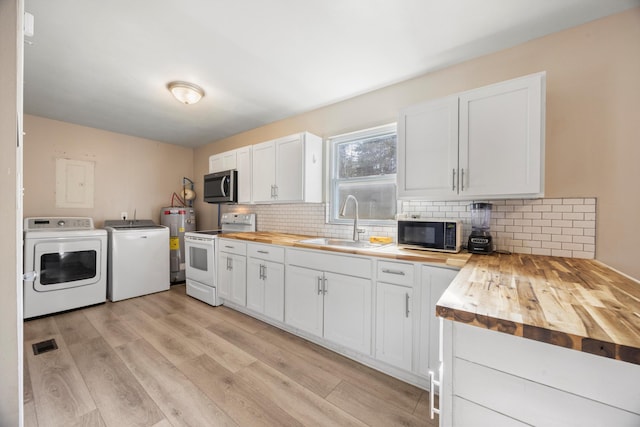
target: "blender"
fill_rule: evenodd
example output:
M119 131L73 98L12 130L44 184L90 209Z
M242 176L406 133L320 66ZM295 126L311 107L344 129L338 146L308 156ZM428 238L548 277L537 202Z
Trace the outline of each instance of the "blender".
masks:
M489 254L493 252L492 235L489 233L492 203L476 202L470 204L472 229L468 242L468 250L470 253L483 254Z

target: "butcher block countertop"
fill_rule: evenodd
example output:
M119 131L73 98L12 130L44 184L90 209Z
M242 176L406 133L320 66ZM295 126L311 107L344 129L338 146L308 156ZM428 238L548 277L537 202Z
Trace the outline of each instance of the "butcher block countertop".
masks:
M474 255L457 276L437 303L437 315L447 319L577 350L640 365L640 284L593 260L588 260L542 256L493 254L489 255Z
M395 260L436 264L437 265L459 268L463 267L471 257L471 254L465 253L444 253L425 251L400 249L393 244L372 248L359 248L309 244L301 243L301 240L316 238L318 236L310 236L272 232L241 232L237 233L227 233L220 235L220 237L237 239L258 243L262 243L311 249L318 249L331 252L381 257Z

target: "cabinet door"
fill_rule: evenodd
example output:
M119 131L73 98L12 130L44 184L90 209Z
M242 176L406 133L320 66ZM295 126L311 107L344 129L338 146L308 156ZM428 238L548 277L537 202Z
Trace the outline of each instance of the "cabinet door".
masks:
M323 273L320 271L288 265L286 270L285 291L285 322L289 325L304 331L321 337L323 333L323 308L322 285Z
M237 154L236 150L230 150L232 151L228 151L221 154L222 158L222 164L223 170L237 169Z
M324 298L324 337L327 339L367 355L371 354L371 346L372 284L371 280L339 274L324 272L325 279L323 288Z
M398 194L400 198L442 198L451 197L457 195L458 177L458 100L456 96L433 101L407 108L400 113L398 124Z
M421 298L421 313L419 333L420 339L418 374L427 378L429 370L437 372L439 365L439 320L436 316L436 305L439 299L458 273L458 270L427 266L422 266L422 275L421 286L422 293Z
M376 350L375 357L380 360L406 370L410 371L412 367L413 337L413 311L411 306L413 301L413 288L385 283L378 283L376 298L377 303L376 312Z
M271 202L273 199L273 187L275 184L275 173L276 169L275 152L275 141L270 141L263 143L254 145L253 147L252 178L253 202Z
M504 196L522 196L542 195L543 168L544 86L544 74L537 74L466 92L460 95L460 140L459 144L460 194L463 198L495 195Z
M249 257L247 261L247 294L246 296L247 300L246 307L259 313L264 314L265 288L265 284L261 276L261 273L263 269L263 260Z
M230 300L235 303L242 306L246 306L246 257L238 255L228 255L231 259L231 269L230 274L231 278L230 283Z
M277 187L276 192L276 199L281 202L286 201L302 201L304 196L303 191L304 151L302 135L293 135L276 141L276 177L275 182Z
M252 147L244 147L237 150L237 163L236 168L238 172L238 203L251 203L252 199L251 185L252 167L251 169L252 151Z
M223 167L223 161L222 154L216 154L218 155L213 155L209 157L209 173L219 172L224 170Z
M282 322L284 319L284 303L285 299L284 290L284 265L279 263L264 261L263 264L264 300L264 314L269 317Z
M230 299L231 295L231 279L232 281L230 265L231 262L229 253L220 252L219 256L218 269L217 276L218 274L217 290L220 297L226 299Z

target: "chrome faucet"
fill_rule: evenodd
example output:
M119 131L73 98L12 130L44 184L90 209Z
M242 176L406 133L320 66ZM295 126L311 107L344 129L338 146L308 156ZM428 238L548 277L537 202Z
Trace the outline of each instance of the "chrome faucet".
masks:
M364 229L358 228L358 221L359 217L358 208L358 202L354 195L348 195L345 200L340 212L340 216L343 217L346 212L347 203L350 199L354 201L355 207L354 223L353 236L353 241L359 241L359 233L364 233L365 231Z

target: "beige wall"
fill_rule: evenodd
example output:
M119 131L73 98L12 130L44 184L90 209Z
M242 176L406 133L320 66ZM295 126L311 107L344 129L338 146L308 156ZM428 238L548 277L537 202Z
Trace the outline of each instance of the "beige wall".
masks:
M24 153L25 170L24 183L24 216L91 216L99 228L105 219L119 219L120 213L126 211L132 219L136 209L138 219L152 219L159 222L161 206L170 206L172 192L180 193L183 176L193 179L193 149L129 136L34 116L26 116L24 127L26 131ZM55 158L66 158L95 162L94 209L55 208Z
M0 170L2 174L0 181L0 194L4 195L0 208L0 234L2 238L0 244L0 426L17 426L22 420L22 323L21 296L22 282L20 276L22 271L20 213L16 196L22 164L16 137L19 133L19 128L16 123L17 111L22 111L22 97L21 93L22 81L22 38L18 34L21 29L23 4L21 0L0 0Z
M640 7L629 11L538 39L513 48L466 62L320 109L284 120L206 145L195 150L194 173L201 186L201 176L207 172L207 160L209 155L297 132L307 130L324 137L395 121L399 109L418 102L540 71L547 70L546 197L598 197L597 259L640 280L640 270L638 242L640 238L640 168L637 163L640 158L640 77ZM210 226L215 222L214 207L198 202L197 206L201 222Z

